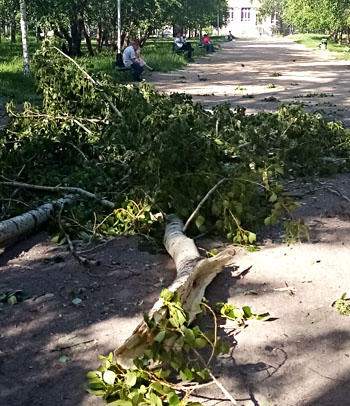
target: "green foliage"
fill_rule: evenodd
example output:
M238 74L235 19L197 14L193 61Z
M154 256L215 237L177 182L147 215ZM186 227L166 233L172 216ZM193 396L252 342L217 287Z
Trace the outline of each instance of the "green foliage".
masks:
M30 297L22 290L17 290L9 289L3 292L0 292L0 311L3 310L5 306L11 306L22 302Z
M345 315L350 316L350 298L345 297L347 296L345 292L341 297L341 298L337 300L332 303L332 307L335 307L341 315Z
M284 195L283 188L278 180L284 176L323 175L343 169L345 165L323 157L347 157L349 150L349 136L340 123L327 123L318 115L305 114L300 107L280 107L278 113L261 112L255 115L246 115L243 107L232 111L227 104L217 105L210 114L200 104L194 104L188 96L176 94L169 96L158 93L148 83L138 87L117 84L106 75L100 74L96 85L46 42L41 51L36 54L33 63L36 80L43 93L43 108L38 108L26 103L22 112L17 112L12 104L7 107L11 118L9 129L0 136L0 148L1 176L29 183L80 187L115 202L117 209L114 213L105 212L94 202L80 202L74 207L63 211L64 228L67 232L100 233L137 232L146 233L159 223L154 216L157 212L176 213L184 219L188 218L202 199L221 179L226 179L204 204L189 231L197 234L216 230L232 241L253 244L256 234L247 231L268 218L266 224L272 224L282 217L290 218L294 203ZM1 214L3 219L23 212L23 202L32 207L51 198L46 194L22 190L8 209ZM0 186L3 198L10 198L12 191L10 187ZM122 113L122 118L117 116L106 99L104 93Z
M98 369L87 374L89 392L98 396L102 396L109 405L124 405L135 406L141 404L148 404L156 406L167 405L171 406L188 405L187 396L180 400L179 396L184 394L198 383L202 383L211 379L205 363L197 353L202 349L209 346L213 354L227 353L230 347L228 343L222 342L215 332L203 332L198 326L188 327L188 317L182 306L177 294L165 288L160 295L163 300L163 307L150 319L145 315L145 321L148 327L148 345L145 349L143 355L134 360L135 369L124 370L114 359L112 352L108 357L99 356L104 363Z
M256 314L252 313L250 306L244 306L241 308L235 306L231 304L225 303L217 303L217 307L216 309L219 314L223 317L227 319L232 321L237 322L238 326L245 327L248 320L254 320L267 321L273 319L269 313L264 313Z

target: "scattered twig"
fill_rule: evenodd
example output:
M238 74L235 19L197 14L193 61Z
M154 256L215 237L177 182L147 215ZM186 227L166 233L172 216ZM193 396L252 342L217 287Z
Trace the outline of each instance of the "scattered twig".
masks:
M86 197L94 199L100 202L102 206L109 207L107 208L112 209L115 207L114 203L104 199L100 199L94 194L78 187L72 187L50 186L45 186L30 184L14 181L1 181L0 184L4 185L30 189L37 190L53 192L63 192L70 193L79 194Z
M90 340L89 340L73 344L68 346L63 346L65 347L57 346L54 350L53 348L50 352L62 351L63 350L75 347L82 344L87 344L91 342L97 342L97 340L96 339L92 339Z
M88 160L88 159L84 153L75 145L74 144L69 142L68 144L71 145L74 149L78 151L80 155L85 159L83 160Z
M225 181L228 179L224 178L223 178L211 189L209 191L206 195L200 202L195 210L188 219L184 227L183 232L186 233L186 231L189 225L193 219L198 213L201 208L208 199L213 192Z
M319 372L309 367L307 367L307 368L321 377L327 379L334 381L340 382L347 383L348 381L340 379L333 378L325 375L320 374Z
M193 350L197 357L201 362L207 370L213 382L219 387L222 392L227 398L229 400L230 400L233 405L237 406L237 402L236 401L223 385L221 384L210 370L208 365L203 358L198 352L197 350L193 349Z
M206 304L207 303L202 302L202 305L210 311L213 317L214 323L214 339L212 344L211 342L212 347L212 351L209 359L207 363L208 367L209 366L213 357L215 353L215 349L217 344L217 326L218 326L217 322L217 318L212 308Z
M104 246L115 239L115 238L108 240L104 242L89 249L85 250L81 250L80 249L79 254L86 254L91 252Z
M95 85L102 87L101 83L95 80L78 64L74 59L67 55L58 48L54 46L53 48L55 49L74 64L75 64L82 73ZM106 100L109 104L113 111L120 117L122 117L121 113L116 107L111 100L104 91L102 93Z
M87 132L87 134L91 135L92 133L92 131L90 130L78 120L77 119L73 119L74 123L76 123L76 124Z

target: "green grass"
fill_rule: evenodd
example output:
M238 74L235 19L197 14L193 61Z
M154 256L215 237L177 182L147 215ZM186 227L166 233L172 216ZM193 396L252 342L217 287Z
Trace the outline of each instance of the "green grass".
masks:
M41 98L36 91L34 82L32 78L27 78L23 76L23 65L22 48L20 38L18 38L17 43L13 44L5 39L0 44L0 98L8 101L12 100L18 103L29 101L35 104L40 102ZM183 55L178 55L173 52L173 38L159 39L152 39L148 40L145 46L142 50L142 56L146 61L155 71L164 72L181 69L185 67L188 62ZM114 75L111 62L115 60L116 52L105 51L100 54L93 57L84 56L79 61L86 65L89 72L94 73L104 72L110 75ZM196 58L206 56L206 51L202 48L198 47L198 38L189 39L195 51L192 57ZM34 38L30 38L29 43L30 56L33 55L40 45L36 42ZM225 36L212 37L212 42L218 51L220 48L220 44L225 41ZM127 80L126 76L115 74L116 80ZM84 54L87 55L85 43L82 48Z
M19 103L26 101L30 101L36 103L41 97L36 93L34 81L30 78L25 78L23 75L23 67L22 46L20 42L13 44L6 40L0 43L0 96L8 100L14 100ZM38 46L34 41L29 41L29 49L30 55L33 55Z
M335 43L330 40L328 35L320 34L297 34L289 37L296 43L301 44L308 48L320 49L319 44L320 46L322 38L327 38L328 41L327 46L327 50L334 53L336 58L342 60L350 60L350 48L345 44L341 44Z

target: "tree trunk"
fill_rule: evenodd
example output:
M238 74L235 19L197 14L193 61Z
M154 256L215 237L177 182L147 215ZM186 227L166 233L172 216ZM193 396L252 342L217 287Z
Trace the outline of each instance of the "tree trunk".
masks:
M58 37L66 40L68 44L68 52L65 52L69 54L67 55L72 55L73 51L73 48L72 39L69 33L66 29L65 27L61 26L59 27L59 31L55 30L55 35L59 36Z
M350 44L350 28L348 25L347 30L347 46L349 46Z
M101 20L98 24L97 29L96 48L96 52L99 53L102 51L103 39L103 32L102 27L102 23Z
M68 194L67 196L52 202L43 205L36 209L10 219L0 222L0 246L8 245L9 243L19 239L32 232L46 222L50 217L54 210L55 206L60 206L67 203L71 203L76 197Z
M82 34L81 26L77 20L73 20L75 21L71 21L71 28L72 48L72 56L78 57L82 56L81 48L81 44Z
M41 38L40 33L41 35L41 29L39 25L37 23L36 28L36 42L39 43Z
M26 5L25 0L20 0L20 22L22 38L23 60L23 70L24 76L29 76L30 74L30 64L28 46L27 28Z
M81 19L80 21L79 19L80 28L83 34L86 41L87 46L88 50L89 56L94 56L94 54L92 46L90 37L86 29L86 27L83 19Z
M152 29L151 27L148 27L146 31L144 33L142 37L140 37L140 39L139 44L141 48L144 46L149 37L151 33Z
M13 13L11 17L11 29L10 27L11 34L10 32L11 38L11 43L16 43L16 24L15 13Z
M198 306L201 302L206 288L221 270L222 266L226 265L235 253L232 249L226 250L216 256L209 259L205 259L201 257L192 239L185 236L182 231L184 227L182 221L175 216L169 216L164 238L164 244L168 252L172 257L175 263L177 271L177 277L168 289L178 294L184 309L189 315L189 322L192 322L198 312ZM126 340L122 346L115 350L115 355L118 363L123 367L129 369L136 369L133 360L141 356L146 348L152 343L154 337L148 328L146 323L143 320L136 328L131 336ZM154 305L149 314L150 319L156 314L160 319L164 316L162 308L163 304L163 299L159 299Z
M341 28L339 35L338 42L341 46L342 45L343 39L343 30Z

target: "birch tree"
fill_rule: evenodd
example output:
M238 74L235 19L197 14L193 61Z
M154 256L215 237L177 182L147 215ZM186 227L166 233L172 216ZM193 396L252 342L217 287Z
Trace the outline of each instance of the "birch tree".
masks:
M20 0L20 22L22 38L23 58L23 66L24 76L29 76L30 74L30 65L28 47L27 25L26 8L26 4L25 0Z

